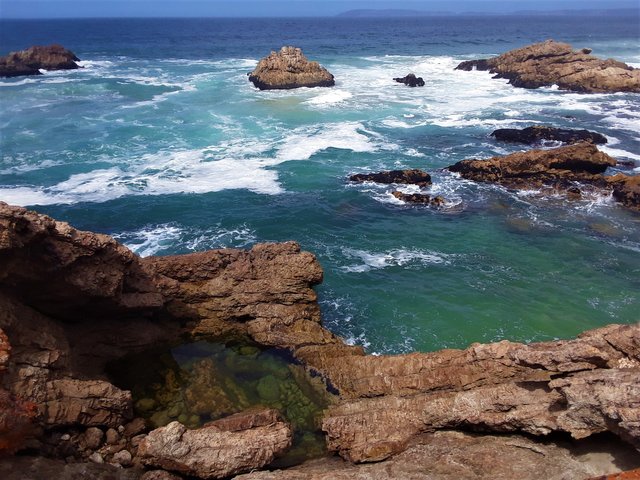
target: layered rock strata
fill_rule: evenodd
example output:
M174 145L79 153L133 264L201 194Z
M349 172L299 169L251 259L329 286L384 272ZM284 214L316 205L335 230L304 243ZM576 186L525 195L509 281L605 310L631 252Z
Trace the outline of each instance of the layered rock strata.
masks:
M303 54L300 48L289 46L283 46L279 52L272 51L270 55L262 59L249 75L249 79L259 90L282 89L290 89L302 87L329 87L335 85L334 76L315 61L309 61Z
M492 132L491 136L500 141L515 143L521 143L530 145L545 142L561 142L567 144L571 144L583 142L589 142L595 144L607 144L607 139L604 135L586 130L564 129L546 126L532 126L522 129L499 129Z
M597 190L611 193L614 199L626 207L635 210L640 210L640 176L632 176L621 174L610 176L603 175L607 168L617 165L616 160L598 149L594 144L582 142L577 144L546 150L532 150L484 160L472 159L464 160L447 168L451 171L458 173L464 178L475 181L496 183L511 188L536 188L546 187L556 191L566 192L570 198L580 198L582 186L588 186Z
M261 466L287 447L291 435L289 427L268 411L231 417L192 431L177 422L148 434L143 422L131 418L131 394L112 386L104 372L105 362L152 345L171 343L182 335L242 339L289 349L306 368L324 377L340 396L323 417L329 449L354 462L380 461L406 451L407 461L424 451L425 437L438 430L458 429L543 436L555 432L581 438L608 431L638 448L640 437L640 325L612 326L588 332L574 340L525 345L505 341L466 349L393 356L365 356L361 348L347 345L320 325L319 309L312 286L323 279L317 260L293 243L258 245L248 251L227 249L175 257L140 259L109 237L83 232L43 215L0 203L0 327L7 337L0 337L1 386L12 397L33 403L39 432L31 432L31 449L61 458L129 466L144 463L203 478L217 478ZM224 462L211 468L210 442L227 446ZM384 463L380 470L358 470L364 474L406 470L398 464ZM438 440L461 446L473 444L465 435ZM171 474L147 472L147 478L166 478ZM338 472L359 467L340 465ZM516 458L512 468L524 468Z
M559 89L587 93L618 92L640 92L640 70L618 61L611 59L603 60L591 55L589 49L575 50L568 44L549 40L510 51L495 58L466 61L459 64L455 69L468 71L473 70L487 70L498 78L508 79L511 85L532 89L557 85Z
M0 77L11 77L29 75L41 75L40 69L49 70L61 70L76 69L81 68L77 63L80 59L72 52L59 45L52 45L48 46L35 46L28 49L16 52L12 52L7 55L0 58Z

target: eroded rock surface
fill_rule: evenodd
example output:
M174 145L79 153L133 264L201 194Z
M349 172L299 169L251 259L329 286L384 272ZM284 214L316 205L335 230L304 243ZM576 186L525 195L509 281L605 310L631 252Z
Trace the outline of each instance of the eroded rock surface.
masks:
M528 437L517 435L481 435L450 431L442 431L421 436L416 445L412 445L405 451L383 462L356 465L334 458L311 461L291 469L268 472L258 472L238 476L236 480L350 480L354 479L371 480L456 480L460 479L477 480L483 479L554 480L580 479L617 472L620 468L630 469L640 463L636 452L621 445L613 443L608 439L586 443L578 447L567 442L538 442Z
M262 59L249 75L249 79L259 90L280 89L290 89L302 87L329 87L335 85L334 76L318 63L314 61L309 61L303 54L300 48L289 46L283 46L279 52L272 51L270 55Z
M606 182L612 189L612 195L616 200L625 206L636 211L640 211L640 175L635 175L633 176L620 174L619 174L606 178Z
M17 52L12 52L5 56L0 58L0 77L11 77L27 75L41 75L40 69L49 70L58 70L77 69L81 67L75 62L80 60L74 53L66 49L60 45L51 45L49 46L35 46L28 49Z
M532 88L555 85L564 90L588 93L611 92L640 92L640 70L618 61L611 59L603 60L591 55L589 49L575 50L568 44L549 40L507 52L495 58L466 61L459 64L456 69L469 71L474 69L487 70L498 78L508 79L509 83L517 87Z
M367 174L355 174L350 176L349 180L353 182L367 182L365 181L387 184L414 184L423 187L431 185L431 177L428 173L418 169L409 169L405 170L396 170Z
M288 448L292 441L292 432L288 424L284 423L274 409L237 414L211 423L199 429L189 430L177 421L153 431L141 442L139 449L139 454L145 464L205 479L222 478L264 466Z
M424 205L428 205L434 207L442 207L445 203L445 199L440 196L433 196L428 194L414 193L406 193L398 191L392 191L392 195L399 200L408 203Z
M604 135L586 130L564 129L546 126L532 126L522 129L498 129L490 134L497 140L514 143L533 144L541 143L545 141L556 142L561 142L567 144L572 144L582 142L589 142L595 144L606 144L607 140Z

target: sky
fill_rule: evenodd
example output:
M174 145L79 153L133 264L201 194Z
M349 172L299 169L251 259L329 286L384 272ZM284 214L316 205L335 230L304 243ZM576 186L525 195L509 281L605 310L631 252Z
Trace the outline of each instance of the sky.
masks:
M352 9L404 9L426 11L448 11L458 13L468 11L491 13L520 10L562 10L638 8L638 0L437 0L408 1L398 0L281 0L277 1L265 0L68 0L0 0L0 18L67 18L90 17L228 17L333 16Z

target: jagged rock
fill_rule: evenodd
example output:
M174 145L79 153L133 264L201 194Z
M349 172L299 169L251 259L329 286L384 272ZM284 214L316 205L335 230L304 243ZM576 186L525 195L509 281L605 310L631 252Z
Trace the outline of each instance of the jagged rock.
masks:
M407 203L421 204L436 207L442 207L445 203L445 199L440 196L433 196L426 194L421 194L417 193L409 194L398 191L392 191L392 195L399 200L403 201Z
M609 92L640 92L640 70L613 59L602 60L589 54L585 50L574 51L569 44L549 40L507 52L495 58L466 61L459 64L455 69L469 71L474 69L487 70L498 78L508 79L509 83L517 87L534 88L557 85L560 89L586 93Z
M335 85L334 76L316 62L308 60L303 54L300 48L285 46L278 52L272 51L270 55L262 59L249 75L249 79L259 90L278 89L290 89L302 87L327 87Z
M590 476L611 474L622 468L633 468L640 463L637 452L606 440L584 442L578 445L560 441L537 442L528 437L516 435L482 435L450 431L442 431L422 436L417 445L413 445L403 452L383 462L356 465L334 458L327 458L309 461L299 466L284 470L257 472L238 476L235 480L350 480L354 479L391 480L475 480L498 479L538 480L542 478L549 480L582 479Z
M636 446L640 440L637 426L639 410L637 406L640 383L640 324L628 326L612 326L588 332L575 340L525 345L508 342L473 346L464 351L452 350L431 353L375 358L351 356L334 358L311 357L312 364L328 376L341 393L342 403L329 409L323 424L329 447L351 461L377 461L402 451L421 433L445 428L466 427L498 432L521 431L543 436L553 431L567 432L579 438L606 430L613 431ZM592 403L585 407L576 400L581 395ZM609 388L607 378L620 386Z
M613 197L625 206L632 209L640 211L640 175L631 176L622 174L618 174L610 177L606 177L606 181L612 189Z
M355 174L350 176L349 180L353 182L365 182L367 181L386 184L391 184L395 183L400 184L414 184L423 187L431 185L431 176L427 173L418 169L409 169L405 170L398 170L386 171L369 174Z
M496 140L515 143L534 144L548 141L561 142L567 144L572 144L585 141L595 144L607 144L606 137L596 132L586 130L564 129L546 126L532 126L522 129L498 129L491 133Z
M424 79L421 77L416 77L416 74L411 73L404 77L393 78L393 80L399 83L402 83L410 87L421 87L425 85Z
M41 75L40 69L49 70L58 70L77 69L81 67L76 63L79 59L74 53L66 49L60 45L51 45L49 46L35 46L23 51L16 52L12 52L5 56L0 58L0 77L11 77L27 75Z
M195 430L188 430L178 422L173 422L166 426L152 431L139 445L138 454L145 464L205 479L223 478L264 466L288 448L292 441L292 432L289 426L281 420L277 411L265 409L235 415L229 418L210 423L203 427Z
M464 178L477 181L497 183L513 188L537 188L543 185L550 185L567 188L575 181L595 182L603 179L600 175L610 166L616 166L616 160L600 151L592 143L580 143L547 150L533 150L515 153L502 157L495 157L485 160L464 160L447 168L451 171L458 173Z

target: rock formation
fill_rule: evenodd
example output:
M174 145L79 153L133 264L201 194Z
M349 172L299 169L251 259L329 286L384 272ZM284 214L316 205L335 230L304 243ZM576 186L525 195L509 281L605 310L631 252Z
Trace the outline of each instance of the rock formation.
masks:
M640 71L621 62L611 59L603 60L591 55L588 49L574 51L569 44L549 40L510 51L495 58L466 61L459 64L455 69L469 71L474 69L487 70L498 78L508 79L509 83L517 87L533 88L556 85L562 90L589 93L616 92L640 92Z
M572 144L582 142L589 142L595 144L606 144L607 140L605 136L598 133L586 130L564 129L545 126L533 126L522 129L498 129L490 134L497 140L514 143L522 143L530 145L546 141L555 142L561 142L567 144Z
M27 75L41 75L40 69L49 70L60 70L77 69L81 67L76 63L79 59L74 53L66 49L60 45L51 45L49 46L35 46L23 51L16 52L12 52L5 56L0 58L0 77L11 77Z
M289 426L280 419L277 410L261 410L234 415L209 424L199 429L189 430L177 421L153 431L141 442L138 453L145 464L204 479L217 479L259 468L271 462L277 455L282 453L291 445L292 432Z
M393 191L392 194L395 198L404 202L409 203L427 205L435 207L440 207L444 205L445 201L443 197L439 196L432 196L428 194L412 193L405 193L398 191Z
M424 79L421 77L416 77L416 74L411 73L404 77L393 78L393 80L399 83L402 83L410 87L421 87L425 85Z
M431 186L431 176L427 173L418 169L408 169L406 170L399 170L385 171L377 173L365 174L355 174L350 176L349 180L353 182L373 182L387 184L414 184L423 187Z
M617 165L616 160L604 153L599 151L595 145L585 142L547 150L533 150L515 153L501 157L495 157L485 160L470 159L461 161L449 167L450 171L458 173L464 178L481 182L497 183L510 188L549 188L554 191L565 192L571 198L578 198L582 195L577 183L594 188L604 193L610 192L616 200L626 207L635 210L640 210L640 176L632 176L621 174L608 177L603 175L607 168Z
M322 418L328 447L350 461L369 462L396 458L383 464L358 467L336 460L323 460L323 474L335 467L334 479L352 475L398 475L413 479L412 467L423 464L426 473L452 468L441 452L457 450L475 457L466 464L482 466L482 458L490 458L496 469L552 471L551 463L530 463L531 452L547 452L551 459L568 459L577 473L587 461L518 435L526 433L540 437L555 432L581 439L605 431L618 450L623 449L613 435L638 448L640 443L640 325L615 325L588 332L573 340L525 345L506 341L485 345L476 344L466 349L392 356L366 356L361 348L348 345L322 327L314 286L322 280L322 271L316 259L293 243L257 245L248 251L225 249L182 256L141 259L107 236L83 232L45 216L0 202L0 330L0 388L11 401L29 402L36 416L22 418L35 428L22 438L33 452L73 462L121 465L129 470L117 477L107 465L87 467L84 474L107 478L132 478L142 462L155 470L143 474L143 480L176 478L163 470L215 479L262 467L289 447L292 429L271 410L244 412L192 430L177 422L150 432L142 419L132 417L131 394L110 384L104 364L126 354L186 337L226 338L288 349L307 370L323 378L339 393ZM56 478L78 474L82 469L33 459ZM483 446L522 450L523 455L501 456L499 463ZM436 431L457 429L511 434L500 438ZM265 398L277 398L269 381L262 379L259 388ZM417 463L419 455L431 455L436 464ZM20 465L26 457L16 457L0 465ZM0 421L0 440L6 439L7 424ZM594 475L612 471L596 468ZM637 461L623 468L640 467Z
M335 85L334 76L315 61L309 61L303 54L300 48L285 46L278 52L272 51L270 55L262 59L249 75L249 79L259 90L282 89L290 89L302 87L327 87Z

